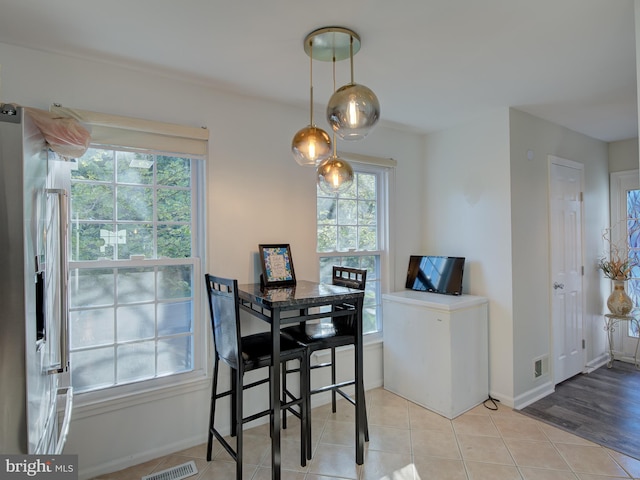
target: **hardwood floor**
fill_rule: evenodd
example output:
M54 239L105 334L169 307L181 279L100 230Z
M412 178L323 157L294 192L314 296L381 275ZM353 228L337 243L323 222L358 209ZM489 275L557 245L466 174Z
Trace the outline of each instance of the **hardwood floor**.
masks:
M522 413L558 427L569 432L640 460L640 370L636 370L634 365L616 360L611 369L604 366L588 374L580 374L556 386L556 392L521 410Z

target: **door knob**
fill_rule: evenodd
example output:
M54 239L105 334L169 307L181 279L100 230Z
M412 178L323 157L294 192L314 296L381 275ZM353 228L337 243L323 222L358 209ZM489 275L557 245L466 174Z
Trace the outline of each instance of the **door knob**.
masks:
M556 282L554 282L553 287L555 289L562 289L564 288L564 284Z

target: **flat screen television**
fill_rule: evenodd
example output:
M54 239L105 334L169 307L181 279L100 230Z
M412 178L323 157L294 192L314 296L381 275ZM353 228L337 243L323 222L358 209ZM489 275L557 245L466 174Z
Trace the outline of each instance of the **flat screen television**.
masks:
M430 256L422 256L412 255L410 258L407 275L406 288L419 291L425 291L443 294L454 295L462 295L462 281L465 259L464 257Z

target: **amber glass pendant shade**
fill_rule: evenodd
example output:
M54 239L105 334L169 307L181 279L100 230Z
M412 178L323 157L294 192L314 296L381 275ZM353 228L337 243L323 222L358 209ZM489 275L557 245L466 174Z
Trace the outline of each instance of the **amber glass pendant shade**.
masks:
M317 168L317 183L321 190L328 195L337 195L345 192L350 188L353 183L354 177L354 173L352 168L348 162L338 157L334 155L320 163Z
M297 163L302 166L315 166L323 160L328 158L331 154L331 140L327 132L313 125L309 125L296 133L293 138L291 148L292 153Z
M364 85L350 83L339 88L330 99L327 106L327 119L333 130L342 140L361 140L369 134L380 118L380 104L374 92Z

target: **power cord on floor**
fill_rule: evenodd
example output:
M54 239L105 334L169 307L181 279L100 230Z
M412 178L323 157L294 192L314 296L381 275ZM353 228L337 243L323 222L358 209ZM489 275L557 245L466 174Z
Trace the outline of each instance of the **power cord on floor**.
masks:
M498 407L497 403L501 402L497 399L495 399L489 395L487 399L483 402L483 405L488 409L493 411L497 411ZM489 404L488 406L487 402L491 402L490 406Z

